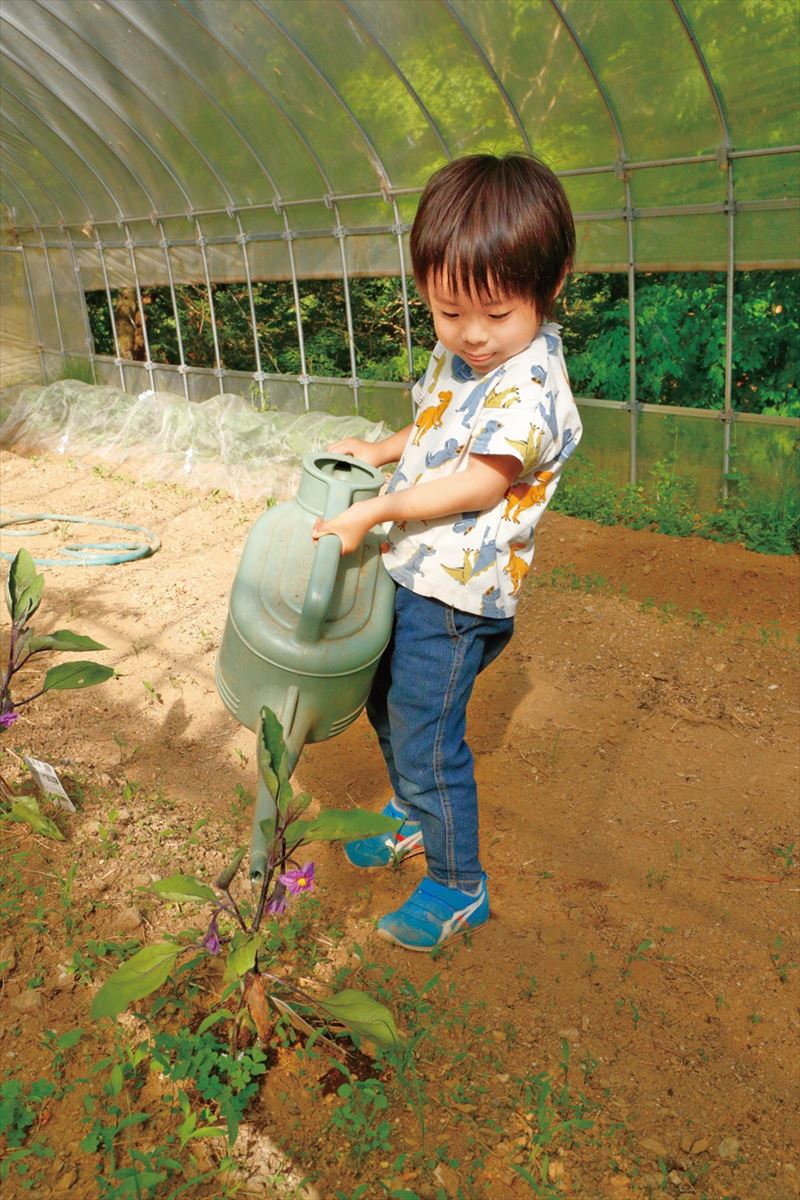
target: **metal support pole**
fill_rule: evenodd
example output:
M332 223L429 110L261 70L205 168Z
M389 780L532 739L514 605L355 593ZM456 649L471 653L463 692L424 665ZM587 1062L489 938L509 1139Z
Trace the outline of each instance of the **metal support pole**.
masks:
M95 243L99 253L109 313L110 322L115 352L115 365L117 366L120 378L120 389L124 392L126 388L116 326L116 317L110 287L104 251L104 243L97 234Z
M284 224L284 232L283 236L287 243L294 300L299 351L301 363L301 373L299 380L303 388L305 410L309 411L310 405L308 385L309 381L305 351L303 326L301 312L298 279L293 248L294 233L290 228L285 208L281 205L279 210L282 216Z
M358 392L359 382L357 372L354 332L345 245L346 229L342 226L338 206L332 204L336 222L334 233L339 243L341 260L347 331L351 368L351 376L350 385L353 391L353 401L355 414L359 413L359 405Z
M224 395L223 377L224 373L221 364L218 335L213 296L206 250L206 239L202 232L199 220L195 217L196 235L196 242L200 249L209 302L211 326L215 358L215 366L214 373L219 381L219 393Z
M62 369L65 365L66 361L66 353L60 319L58 309L58 304L49 256L47 244L40 229L43 252L49 283L59 345L59 351L62 362Z
M142 333L144 345L145 357L144 366L147 371L150 389L155 391L153 364L151 360L148 335L141 288L136 261L133 241L127 224L122 224L126 237L126 246L128 250L132 269L138 308L142 325Z
M729 490L730 455L734 416L732 400L734 288L735 280L735 212L733 164L729 157L727 164L727 245L726 318L724 394L723 440L723 474L722 493L723 499L727 499Z
M37 346L40 362L40 366L43 385L48 383L46 364L37 308L35 300L29 266L26 255L24 243L19 242L19 250L22 256L23 270L25 277Z
M67 229L65 229L65 234L72 261L79 298L85 333L86 347L92 374L93 383L97 385L97 378L95 366L94 346L85 295L82 283L81 273L74 243Z
M630 179L626 175L625 182L625 211L627 239L628 265L628 293L629 315L628 319L629 337L629 394L630 416L630 483L637 482L637 448L638 414L637 377L636 332L634 217L631 201Z
M404 317L406 348L408 364L409 378L413 385L414 379L414 369L410 312L406 277L405 256L403 242L403 225L400 219L399 211L396 199L392 197L394 221L394 228L397 238ZM413 400L411 417L413 421Z
M170 244L164 231L163 222L159 219L158 226L160 234L160 244L163 250L168 279L168 283L176 330L176 336L179 359L179 373L181 377L184 391L185 399L189 401L188 377L188 371L185 361L181 327L173 274L170 260L169 249Z
M237 241L241 247L248 293L256 367L254 378L258 385L261 409L263 409L265 400L264 393L264 375L262 369L256 316L255 309L251 274L247 249L248 236L244 231L238 213L234 213L238 231Z

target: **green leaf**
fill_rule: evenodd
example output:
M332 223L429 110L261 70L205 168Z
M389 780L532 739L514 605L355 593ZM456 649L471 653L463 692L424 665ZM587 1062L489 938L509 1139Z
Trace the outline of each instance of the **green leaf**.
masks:
M49 818L41 812L37 800L31 796L22 796L15 798L9 811L3 814L4 818L11 821L26 823L36 832L55 840L64 841L64 836L56 824Z
M102 683L114 675L114 668L87 661L60 664L47 671L43 685L43 690L67 690L87 687Z
M322 1010L355 1032L379 1044L389 1046L399 1045L402 1041L391 1012L384 1006L367 994L354 989L347 989L319 1003Z
M13 622L21 626L35 613L41 602L44 586L44 575L38 575L32 558L29 552L23 548L19 550L11 565L7 582L7 603Z
M288 781L282 781L279 786L279 790L277 800L277 808L280 814L284 816L288 810L294 798L293 789Z
M291 823L286 830L286 842L292 846L299 841L308 842L312 841L355 840L395 831L402 826L403 821L359 809L351 809L345 810L329 809L320 813L317 817L310 820L298 820Z
M221 1021L228 1019L233 1020L235 1015L232 1011L225 1009L221 1009L209 1014L200 1024L197 1030L197 1036L199 1037L209 1029Z
M95 996L90 1009L93 1020L104 1016L115 1017L134 1001L141 999L155 991L165 982L174 966L180 947L172 943L160 943L145 947L121 965L102 986Z
M247 847L243 846L238 848L230 862L220 874L215 882L215 886L221 890L227 889L235 876L247 851Z
M312 800L310 793L301 793L294 796L292 805L294 813L298 816L308 808Z
M258 741L258 765L263 779L271 795L277 801L281 783L288 782L288 762L282 726L276 714L266 706L261 708L261 729Z
M191 901L198 901L205 902L218 900L212 888L193 877L181 874L175 875L153 882L151 886L152 890L165 899L181 903Z
M255 963L257 952L263 941L259 934L240 942L235 935L228 954L224 975L224 982L241 977L248 971L252 969Z
M31 638L29 649L31 653L41 650L65 651L94 650L104 650L109 648L87 636L80 635L68 630L57 630L51 634Z

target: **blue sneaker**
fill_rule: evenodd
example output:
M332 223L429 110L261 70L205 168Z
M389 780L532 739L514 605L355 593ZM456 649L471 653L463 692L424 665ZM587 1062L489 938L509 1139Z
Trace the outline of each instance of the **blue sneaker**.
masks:
M413 851L423 849L422 832L419 823L409 819L391 800L382 811L382 815L403 820L404 824L395 832L380 834L346 843L344 847L345 855L350 863L357 867L367 869L397 865Z
M431 951L466 932L483 926L489 919L488 892L484 875L479 893L474 896L456 889L444 886L427 877L420 884L400 909L381 918L377 926L379 935L411 951Z

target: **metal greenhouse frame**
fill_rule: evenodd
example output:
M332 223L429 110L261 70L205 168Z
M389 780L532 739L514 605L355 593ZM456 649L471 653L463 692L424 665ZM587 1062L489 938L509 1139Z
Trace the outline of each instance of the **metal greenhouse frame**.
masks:
M735 271L799 266L798 8L792 1L700 0L173 0L2 0L2 13L3 381L50 380L75 356L88 358L94 378L130 390L181 391L188 400L251 387L281 408L353 410L406 420L408 385L360 379L350 294L350 278L370 273L400 276L409 377L413 372L406 238L421 188L431 171L448 159L473 150L533 150L554 166L570 194L579 227L579 271L625 271L628 283L629 399L581 398L582 406L625 417L630 479L640 473L641 414L719 422L718 461L722 480L729 474L733 426L798 429L797 420L736 413L733 394ZM636 281L639 271L711 269L728 273L723 409L672 409L641 399L637 380ZM307 369L299 282L316 276L342 279L351 371L347 379L313 376ZM252 282L271 278L292 281L301 370L291 377L263 371ZM255 370L249 374L225 369L214 319L214 283L240 281L247 285ZM185 362L176 288L187 281L206 287L214 335L214 368L193 368ZM177 362L151 361L143 291L168 286L177 330ZM122 358L115 330L113 290L134 287L146 354L143 362ZM113 357L95 354L84 294L104 290L116 349Z

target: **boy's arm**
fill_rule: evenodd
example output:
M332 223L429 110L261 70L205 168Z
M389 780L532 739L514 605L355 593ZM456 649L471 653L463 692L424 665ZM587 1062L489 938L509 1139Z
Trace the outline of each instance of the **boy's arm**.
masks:
M373 526L386 522L431 520L468 511L484 511L494 507L518 477L521 469L520 460L513 456L489 455L470 455L465 469L447 477L355 503L343 513L331 520L317 520L312 529L313 539L332 533L340 537L344 555L354 550Z
M328 446L328 450L332 452L356 457L377 468L399 460L413 428L411 424L402 430L378 442L369 442L362 439L352 438L343 439Z

